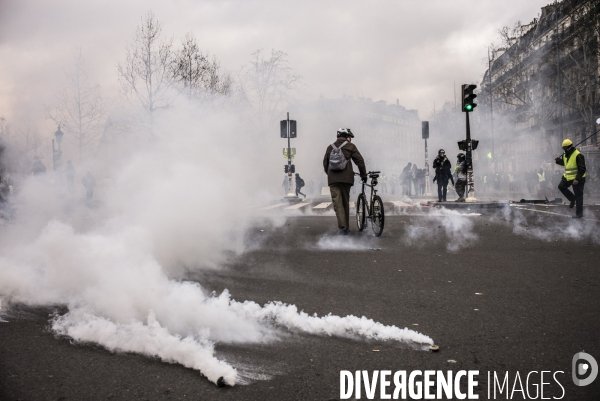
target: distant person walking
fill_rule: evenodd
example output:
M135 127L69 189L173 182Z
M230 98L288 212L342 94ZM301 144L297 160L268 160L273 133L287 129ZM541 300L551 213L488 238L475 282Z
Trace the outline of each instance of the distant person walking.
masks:
M300 195L299 194L304 196L305 199L306 197L306 195L301 192L302 187L306 186L305 185L305 181L300 177L299 173L295 173L295 188L296 196Z
M93 197L93 193L96 181L96 178L92 175L90 171L87 171L83 178L82 179L82 183L86 191L86 195L87 199L92 199Z
M354 136L349 128L340 128L337 132L337 140L332 144L327 147L323 161L324 170L328 178L328 183L338 223L338 227L341 235L347 235L349 230L349 213L350 209L349 202L350 190L354 183L354 174L351 160L358 166L360 175L363 181L367 181L367 172L363 158L357 148L351 141Z

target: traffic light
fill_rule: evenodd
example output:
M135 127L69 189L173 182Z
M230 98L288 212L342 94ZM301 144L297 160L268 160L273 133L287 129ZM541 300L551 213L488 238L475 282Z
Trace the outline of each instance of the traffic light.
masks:
M296 138L297 136L297 127L296 120L290 120L290 138Z
M478 105L474 103L474 99L478 96L472 92L478 87L476 85L464 84L462 86L462 112L471 112Z
M290 173L293 173L291 174L295 173L295 165L291 164L293 165L290 165L290 170L289 168Z
M288 164L284 165L284 172L287 173L288 173L289 169L288 171L289 166L287 165Z

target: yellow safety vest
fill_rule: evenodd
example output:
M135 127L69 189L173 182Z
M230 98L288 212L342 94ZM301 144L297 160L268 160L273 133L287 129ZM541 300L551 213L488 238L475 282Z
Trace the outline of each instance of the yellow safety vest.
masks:
M540 182L545 182L545 172L541 173L543 174L537 173L539 181Z
M565 170L565 172L563 176L567 181L571 181L575 179L577 175L578 171L577 163L575 158L581 153L576 149L567 160L566 155L567 154L563 154L563 159ZM585 172L582 178L586 176Z

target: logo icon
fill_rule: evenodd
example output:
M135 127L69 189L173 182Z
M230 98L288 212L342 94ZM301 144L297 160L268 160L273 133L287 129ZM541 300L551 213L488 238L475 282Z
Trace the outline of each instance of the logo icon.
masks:
M596 378L598 374L598 365L596 360L592 356L584 352L580 352L575 354L572 361L572 376L574 384L578 386L586 386L592 383ZM585 377L586 376L588 377L580 379L580 377Z

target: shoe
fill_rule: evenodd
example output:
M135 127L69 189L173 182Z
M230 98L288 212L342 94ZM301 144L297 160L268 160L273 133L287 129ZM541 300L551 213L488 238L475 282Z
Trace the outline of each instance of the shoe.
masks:
M343 235L348 235L349 231L347 230L340 230L340 233L338 234Z
M576 200L572 200L571 202L570 200L569 208L573 208L574 207L576 202L574 201Z
M575 219L583 218L583 216L581 215L575 215L573 216L571 217Z

